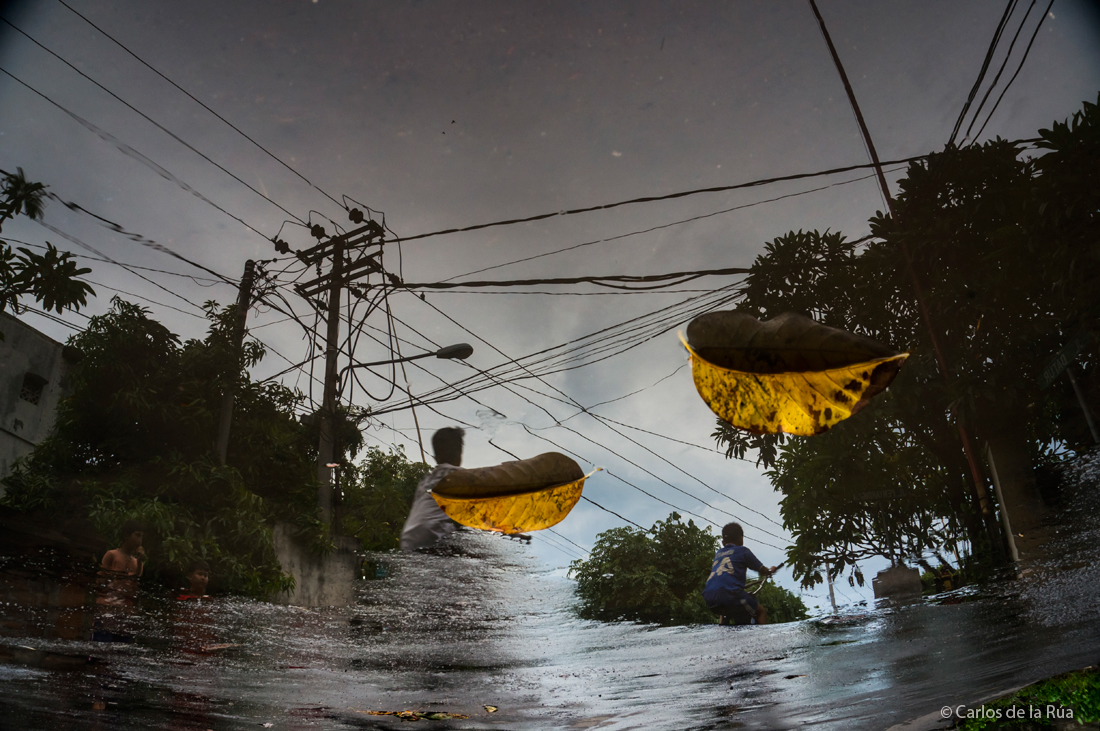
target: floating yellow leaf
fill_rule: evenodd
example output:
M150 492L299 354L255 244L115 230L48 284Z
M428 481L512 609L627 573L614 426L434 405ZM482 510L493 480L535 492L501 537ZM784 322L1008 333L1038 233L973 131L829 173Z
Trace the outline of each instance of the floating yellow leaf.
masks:
M530 459L505 463L493 467L452 471L432 489L432 496L447 515L461 524L474 528L511 534L544 529L553 526L565 518L579 500L587 476L575 461L565 455L551 452Z
M801 315L785 313L763 323L740 311L711 312L692 321L684 344L691 355L693 380L701 397L718 416L736 427L755 433L785 433L806 436L822 433L858 411L889 385L909 354L899 353L870 339L823 325Z

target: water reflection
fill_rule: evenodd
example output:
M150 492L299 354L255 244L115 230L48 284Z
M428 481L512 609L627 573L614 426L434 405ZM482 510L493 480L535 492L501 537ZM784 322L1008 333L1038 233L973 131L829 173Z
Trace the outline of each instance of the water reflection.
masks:
M1096 569L1079 561L1082 544L1097 537L1089 532L1059 553L1060 560L1017 581L980 591L960 589L943 602L872 608L838 619L759 627L662 628L582 621L572 616L570 584L558 573L541 570L520 544L459 532L434 554L376 556L387 577L362 583L356 606L311 610L231 598L181 602L144 589L134 610L116 620L131 642L92 642L95 573L52 556L2 565L4 599L0 645L1 718L15 727L60 729L169 728L399 728L404 720L365 714L371 710L442 711L467 715L469 719L425 722L455 728L795 728L879 728L1094 661L1100 642Z

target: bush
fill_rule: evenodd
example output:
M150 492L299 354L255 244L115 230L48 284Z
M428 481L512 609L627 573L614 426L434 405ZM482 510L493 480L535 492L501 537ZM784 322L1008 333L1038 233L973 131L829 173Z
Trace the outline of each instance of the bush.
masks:
M364 549L370 551L385 551L399 548L402 529L411 507L416 487L420 480L432 469L429 465L419 462L411 462L400 452L386 453L376 447L371 447L360 464L341 468L342 514L342 527L344 532L359 539Z
M808 610L800 597L773 582L767 582L756 595L759 602L766 607L769 623L782 623L793 622L805 619L809 616Z
M657 521L649 531L630 528L615 528L599 534L589 559L573 561L569 574L577 579L576 593L579 600L576 611L581 618L605 621L627 620L668 625L706 624L717 622L717 617L707 607L702 596L702 590L711 571L715 552L719 547L719 539L710 532L710 528L701 529L690 520L685 525L674 511L666 521ZM768 582L756 596L767 608L770 622L789 622L807 618L808 612L800 598L780 587Z
M709 528L701 529L690 520L684 525L679 514L673 512L666 521L657 521L648 532L627 527L611 529L600 534L588 559L573 561L569 573L577 579L578 613L582 618L608 621L629 620L667 625L677 625L714 622L715 618L706 607L701 592L711 568L718 541Z

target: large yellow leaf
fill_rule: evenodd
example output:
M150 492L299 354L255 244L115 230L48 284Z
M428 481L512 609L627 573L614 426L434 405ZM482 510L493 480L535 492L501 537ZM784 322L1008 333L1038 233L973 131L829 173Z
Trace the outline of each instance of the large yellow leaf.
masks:
M504 463L493 467L455 470L438 483L432 491L432 496L447 515L459 523L470 527L509 534L527 532L551 527L564 519L580 499L586 475L575 461L565 455L550 452L525 460Z
M795 313L785 313L763 323L736 310L707 313L691 322L684 344L691 356L693 378L700 396L720 418L739 428L755 433L785 433L806 436L822 433L863 408L872 397L886 389L909 354L897 352L870 339L823 325Z

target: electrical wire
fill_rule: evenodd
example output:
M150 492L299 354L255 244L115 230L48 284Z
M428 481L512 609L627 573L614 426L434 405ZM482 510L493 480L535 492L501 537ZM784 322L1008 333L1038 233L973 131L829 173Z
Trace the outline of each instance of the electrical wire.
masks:
M782 182L824 176L857 170L876 168L875 164L869 163L841 167L808 173L801 173L762 179L736 184L695 189L668 194L642 197L610 203L565 210L519 218L507 219L486 223L440 230L426 233L403 237L404 242L432 237L525 223L563 216L613 209L621 206L677 199L701 194L723 192L767 185ZM926 154L896 160L880 162L882 166L906 164L927 158ZM382 243L391 243L390 239Z
M250 142L259 149L330 200L346 209L346 207L295 169L196 97L143 59L130 49L79 12L62 0L57 1L68 9L143 65L152 71L168 83L194 101Z
M269 241L265 235L238 216L231 213L195 189L162 166L101 128L68 109L45 94L0 66L0 73L4 74L43 99L67 115L79 124L127 156L151 170L164 179L173 183L182 189L240 224L250 231Z
M959 115L948 141L948 146L953 146L971 105L975 98L985 77L1005 27L1016 5L1017 0L1008 0L1003 14L996 28L984 58L977 78Z
M611 282L633 283L677 281L665 286L672 286L686 283L704 276L741 275L747 274L752 270L744 267L730 267L726 268L687 271L649 275L612 275L512 280L467 281L453 282L447 280L431 283L403 283L402 287L407 290L424 289L452 289L460 287L478 288L483 287L493 287L528 286L544 284L570 284L589 283L601 286L611 286Z
M1024 52L1023 56L1013 75L1007 83L984 121L975 138L979 138L1007 92L1021 71L1044 21L1049 15L1055 0L1051 0L1043 15L1040 19Z
M559 533L551 528L546 528L546 530L559 538L564 541L574 546L582 551L586 554L591 553L588 550L564 536Z
M90 82L181 144L244 186L288 215L300 221L293 213L218 163L202 152L97 81L89 76L64 58L31 36L7 19L0 16L0 20Z
M695 495L667 481L633 461L606 446L575 430L569 427L563 426L556 417L544 408L525 398L530 403L543 410L555 422L553 427L547 428L562 428L575 434L585 440L610 452L617 457L622 460L645 472L669 487L693 499L711 509L728 515L761 532L781 540L785 539L765 529L755 525L734 514L716 507ZM666 462L685 474L689 476L723 497L730 500L747 509L757 513L769 520L772 520L758 511L754 510L708 486L704 483L654 452L647 447L624 435L616 429L605 424L610 429L650 453ZM509 356L484 338L478 335L432 305L429 305L438 312L455 325L471 336L482 342L501 355L511 360ZM557 391L570 400L580 408L585 408L578 403L566 394L539 377L540 381L553 390ZM684 510L687 512L709 522L713 522L695 513ZM675 508L672 504L657 498L650 493L645 493ZM778 548L779 547L769 543L765 544ZM614 476L609 470L608 474ZM530 434L530 428L526 427ZM623 479L615 476L618 479Z
M876 173L858 178L772 198L739 205L643 229L581 243L483 268L450 277L442 281L447 282L457 278L493 270L594 245L644 234L752 207L785 199L809 194L830 188L873 178ZM905 168L903 166L886 171L892 173Z
M981 102L973 114L965 133L964 139L968 139L973 128L992 92L996 87L1011 57L1013 50L1031 12L1034 8L1037 0L1031 0L1030 4L1027 9L1024 16L1021 20L1007 50L1000 66L996 74L991 82L982 98Z
M114 264L118 265L123 264L128 267L145 271L170 275L189 279L199 284L198 280L201 280L213 283L221 283L221 280L210 279L171 271L137 265L127 262L119 262L108 259L74 253L75 252L66 252L75 258ZM12 238L5 236L0 236L0 241L8 242L43 250L49 249L46 245L35 244Z
M84 214L94 219L102 225L132 241L173 257L191 266L214 276L219 283L229 284L234 287L239 287L239 280L235 280L186 257L166 246L146 237L128 231L119 224L92 212L80 205L63 199L50 191L45 194L53 200L57 201L70 210Z
M704 517L698 514L680 507L674 504L664 500L649 492L641 488L611 472L607 471L609 475L622 482L632 488L639 491L656 500L670 507L671 507L675 510L691 515L711 524L717 526L715 527L720 527L719 524ZM591 461L586 459L575 453L571 451L566 449L560 445L545 437L539 434L536 434L529 425L527 425L521 422L517 422L525 431L535 437L543 440L562 450L570 453L582 460L591 464ZM570 429L569 430L578 435L590 442L605 449L607 449L621 458L622 456L609 449L605 446L596 442L581 434ZM506 387L506 390L512 391L514 394L519 396L536 407L541 409L545 412L546 410L537 404L535 404L528 399L519 394ZM439 345L433 342L430 338L426 338L423 334L418 332L413 328L412 328L406 324L406 327L408 327L422 337L423 337L437 347ZM518 459L518 457L510 452L507 451L494 444L493 445L490 439L490 444L496 448ZM641 528L638 524L634 523L620 516L616 513L612 513L628 522ZM760 541L760 542L775 548L780 548L769 543L765 541ZM755 529L759 529L746 521L746 524ZM484 340L472 333L470 334L485 342ZM546 412L552 419L556 418L548 412ZM600 508L606 510L603 506L596 505ZM631 464L635 464L636 467L637 465L631 461ZM705 501L699 501L702 502L706 505ZM708 505L708 507L712 507L713 510L713 506ZM673 488L678 489L674 485ZM490 343L489 346L493 347ZM690 493L685 493L688 494L690 497ZM612 512L611 510L607 512ZM736 517L735 515L731 517ZM642 528L643 530L647 529ZM628 461L630 460L625 460ZM668 484L670 483L665 483ZM763 531L766 532L768 531ZM778 549L781 550L783 549ZM644 468L643 469L644 472Z

